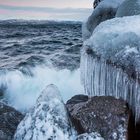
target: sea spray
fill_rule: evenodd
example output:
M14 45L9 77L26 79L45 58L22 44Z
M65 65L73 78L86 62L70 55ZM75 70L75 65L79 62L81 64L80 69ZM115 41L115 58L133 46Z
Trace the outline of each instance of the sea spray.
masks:
M31 107L35 104L36 100L40 94L40 93L45 86L52 83L57 85L61 92L62 96L64 100L65 101L72 97L73 96L78 93L82 94L83 93L83 89L80 83L80 74L79 69L74 71L66 70L67 69L61 70L57 70L53 68L49 68L45 66L36 66L38 67L30 68L30 73L24 73L18 70L10 71L1 71L0 74L0 87L1 89L4 93L4 99L8 104L12 106L18 110L23 112L28 111L30 107Z

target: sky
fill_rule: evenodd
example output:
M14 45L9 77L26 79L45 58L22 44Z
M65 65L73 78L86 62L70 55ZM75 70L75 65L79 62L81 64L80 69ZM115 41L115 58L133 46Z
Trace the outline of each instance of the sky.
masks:
M92 6L93 0L0 0L0 19L28 19L47 20L79 20L81 21L86 19L92 11Z

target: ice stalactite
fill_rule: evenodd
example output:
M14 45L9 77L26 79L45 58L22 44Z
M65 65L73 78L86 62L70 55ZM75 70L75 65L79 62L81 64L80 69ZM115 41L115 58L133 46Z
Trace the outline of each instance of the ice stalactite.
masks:
M136 119L136 121L139 121L140 119L140 85L137 78L135 80L128 76L121 68L117 68L114 64L114 67L113 64L110 64L104 60L100 59L101 58L94 57L90 54L87 54L84 49L82 52L81 61L81 75L83 86L84 84L86 94L90 95L91 96L113 96L117 98L121 98L127 101L128 102L130 107L135 115Z
M139 15L135 16L131 16L120 18L116 18L100 23L93 32L91 37L84 41L83 48L81 52L81 74L82 82L84 86L86 93L91 96L113 96L117 98L121 98L127 101L135 116L136 120L140 122L140 25L139 27L140 20L140 16Z

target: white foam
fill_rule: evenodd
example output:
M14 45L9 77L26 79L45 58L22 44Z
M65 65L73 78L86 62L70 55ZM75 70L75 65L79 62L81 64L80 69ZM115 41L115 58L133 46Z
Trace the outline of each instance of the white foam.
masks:
M33 77L25 75L21 72L17 70L15 71L10 71L0 74L0 87L5 87L6 89L5 91L7 102L18 110L22 111L26 111L27 110L35 104L36 100L40 94L42 90L47 85L51 84L55 84L59 89L62 94L62 96L64 100L65 101L69 99L74 95L77 94L81 94L83 93L83 89L80 83L80 74L79 69L75 71L72 72L68 70L57 70L42 66L38 67L36 67L32 69Z

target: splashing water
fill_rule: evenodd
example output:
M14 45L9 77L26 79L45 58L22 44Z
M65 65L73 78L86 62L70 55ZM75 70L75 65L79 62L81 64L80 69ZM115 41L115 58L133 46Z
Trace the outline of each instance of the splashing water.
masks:
M5 98L9 105L13 106L14 107L18 110L23 112L28 110L30 108L35 104L36 100L40 94L42 90L45 86L53 83L54 84L58 87L61 93L64 100L65 101L67 100L74 95L80 93L80 94L83 93L83 89L80 83L80 74L79 69L74 71L73 72L65 69L66 70L57 70L53 69L43 66L39 66L32 69L32 76L23 74L22 72L18 70L14 71L1 72L0 75L0 88L3 90Z

